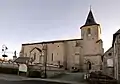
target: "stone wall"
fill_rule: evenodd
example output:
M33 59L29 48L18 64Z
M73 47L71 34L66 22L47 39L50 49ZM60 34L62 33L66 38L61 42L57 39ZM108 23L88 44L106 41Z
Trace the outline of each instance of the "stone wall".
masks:
M104 74L105 74L112 77L114 76L114 68L113 64L114 54L112 46L111 48L110 48L104 53L103 58L103 70Z
M120 80L120 34L118 35L117 35L115 39L114 47L115 51L114 49L115 53L114 51L115 56L114 61L115 59L114 63L115 69L114 67L115 73L115 78L118 80Z
M74 40L70 40L66 41L68 40L57 42L46 42L42 44L43 43L32 44L22 45L21 52L20 56L29 57L33 58L34 59L33 63L35 64L35 63L39 64L37 63L44 63L45 59L45 52L43 52L43 44L46 44L47 45L46 50L47 60L47 64L52 65L58 65L58 63L69 69L77 65L80 69L80 66L82 66L82 59L83 61L82 54L82 49L81 44L82 46L82 41L81 39L78 39Z

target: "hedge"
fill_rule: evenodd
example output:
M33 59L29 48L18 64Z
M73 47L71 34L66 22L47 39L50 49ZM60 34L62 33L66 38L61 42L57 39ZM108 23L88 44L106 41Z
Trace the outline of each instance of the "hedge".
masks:
M14 68L1 67L0 68L0 73L11 74L17 74L18 73L18 69Z
M18 69L16 68L12 68L4 67L0 67L0 73L9 74L13 74L17 75L18 73ZM35 71L28 71L28 76L27 74L28 77L41 78L41 74L42 75L41 71L37 71L33 70Z
M39 71L29 71L28 77L32 77L35 78L33 77L37 78L35 77L40 78L41 76L41 72Z

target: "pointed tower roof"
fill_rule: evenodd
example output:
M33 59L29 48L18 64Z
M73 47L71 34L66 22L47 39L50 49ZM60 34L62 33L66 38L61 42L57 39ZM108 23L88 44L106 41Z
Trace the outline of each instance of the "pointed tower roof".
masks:
M116 34L120 34L120 29L115 33Z
M88 25L92 25L97 24L93 16L93 14L91 10L90 8L90 10L85 24L87 26Z
M94 18L91 8L90 7L90 11L89 11L85 24L81 27L85 26L96 25L100 25L98 24L97 24Z

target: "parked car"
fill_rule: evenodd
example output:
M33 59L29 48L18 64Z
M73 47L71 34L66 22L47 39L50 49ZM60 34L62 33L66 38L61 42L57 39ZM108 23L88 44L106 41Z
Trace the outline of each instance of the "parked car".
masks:
M73 72L79 72L79 68L77 67L71 67L70 71Z

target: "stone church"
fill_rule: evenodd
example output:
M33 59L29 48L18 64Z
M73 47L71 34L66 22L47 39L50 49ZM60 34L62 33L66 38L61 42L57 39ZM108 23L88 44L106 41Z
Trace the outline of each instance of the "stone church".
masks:
M39 65L39 64L44 65L45 61L47 64L47 66L56 67L61 66L62 69L67 70L65 69L69 70L73 68L77 68L82 71L91 70L101 70L102 68L102 58L104 51L103 46L103 42L101 38L101 29L100 24L98 24L95 20L91 8L90 10L86 19L86 20L85 24L80 27L81 33L81 38L79 39L60 40L59 40L43 42L33 43L22 44L21 52L20 53L20 57L28 57L32 59L33 60L32 64Z

